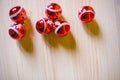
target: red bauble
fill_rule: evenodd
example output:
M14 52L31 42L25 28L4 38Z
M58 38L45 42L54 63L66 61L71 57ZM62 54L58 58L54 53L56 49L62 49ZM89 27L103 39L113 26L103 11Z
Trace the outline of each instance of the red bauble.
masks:
M17 40L21 39L25 34L25 27L23 25L19 24L14 24L9 27L9 31L8 31L10 36L14 39Z
M9 15L11 19L12 20L17 23L21 23L25 20L26 16L26 12L25 9L20 6L16 6L11 9L10 10Z
M93 8L89 6L84 6L79 10L78 15L79 19L84 22L89 22L93 20L95 15L95 12Z
M53 24L54 23L50 20L46 18L42 18L36 22L36 29L39 33L44 34L46 34L50 32L52 28Z
M61 20L59 20L55 22L53 27L54 31L54 33L58 36L64 36L68 34L70 30L70 24L69 26L68 22Z
M56 19L61 15L62 11L62 10L59 4L55 3L50 3L52 4L49 4L46 8L45 12L47 17L50 19L55 20Z

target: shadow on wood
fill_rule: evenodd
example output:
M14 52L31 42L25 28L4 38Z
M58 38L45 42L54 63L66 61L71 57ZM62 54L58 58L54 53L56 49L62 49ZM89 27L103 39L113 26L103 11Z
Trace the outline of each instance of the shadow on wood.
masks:
M31 22L29 18L27 18L24 22L23 26L24 24L26 31L26 32L25 36L20 40L18 42L19 46L21 50L26 52L32 55L34 51L34 47L32 38L33 34L33 30Z
M89 35L93 37L100 37L101 33L98 23L97 24L96 20L94 20L88 23L83 23L84 27L84 28Z
M56 36L54 33L55 32L52 32L48 34L43 36L44 39L47 45L53 48L59 48L59 46L61 46L65 48L66 50L75 51L76 49L76 42L72 34L71 33L71 32L67 35L63 37Z

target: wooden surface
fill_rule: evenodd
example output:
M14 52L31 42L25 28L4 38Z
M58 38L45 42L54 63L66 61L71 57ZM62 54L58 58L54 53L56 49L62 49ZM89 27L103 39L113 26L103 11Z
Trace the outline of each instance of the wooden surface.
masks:
M120 80L120 24L120 0L0 0L0 80ZM56 2L61 5L63 12L62 14L64 19L70 23L71 27L71 31L68 36L62 37L58 37L52 32L49 34L44 36L39 34L35 29L35 25L36 21L42 17L46 16L45 15L44 11L47 4L51 3L52 2ZM16 41L10 38L8 34L8 30L9 26L14 23L10 20L10 19L8 14L11 7L16 6L16 5L20 5L24 7L26 9L28 17L30 18L25 21L26 30L27 28L27 33L25 37L21 40L20 41ZM95 20L87 24L83 24L78 18L77 13L80 7L84 6L82 5L90 5L94 8L96 13Z

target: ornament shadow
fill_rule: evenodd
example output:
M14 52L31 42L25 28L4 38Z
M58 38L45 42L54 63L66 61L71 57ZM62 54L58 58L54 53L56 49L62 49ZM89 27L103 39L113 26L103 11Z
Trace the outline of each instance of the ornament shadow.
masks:
M48 34L43 36L45 42L49 47L56 48L56 49L60 47L61 46L67 50L74 51L76 50L76 42L71 32L67 35L62 37L57 36L53 33L55 32L51 32Z
M20 40L19 39L18 44L21 50L26 52L32 55L34 51L34 47L32 38L33 34L33 28L31 22L29 18L28 18L24 21L23 25L25 26L26 32L25 36Z
M101 35L101 31L99 26L96 20L92 20L92 21L87 23L83 23L84 28L88 35L90 35L92 37L100 37Z

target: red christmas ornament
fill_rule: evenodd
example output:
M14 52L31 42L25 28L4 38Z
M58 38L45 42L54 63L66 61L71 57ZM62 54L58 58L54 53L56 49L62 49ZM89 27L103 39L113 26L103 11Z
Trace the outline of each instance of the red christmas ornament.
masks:
M50 19L54 20L58 18L61 14L62 13L62 9L61 9L60 5L59 5L56 3L52 3L50 4L46 7L46 8L45 12L47 17Z
M11 19L12 20L17 23L21 23L25 20L26 16L26 12L25 9L20 6L16 6L11 9L10 10L9 15Z
M84 22L89 22L93 20L95 15L95 12L93 8L89 6L84 6L79 10L78 15L79 19Z
M10 36L14 39L17 40L21 39L25 34L25 29L23 25L19 24L14 24L9 27L9 31L8 31Z
M36 22L36 29L39 33L44 34L46 34L50 32L52 28L53 24L54 23L50 20L46 18L42 18Z
M55 22L54 25L53 30L54 28L54 33L58 36L64 36L68 34L70 30L70 26L67 22L62 20L59 20Z

